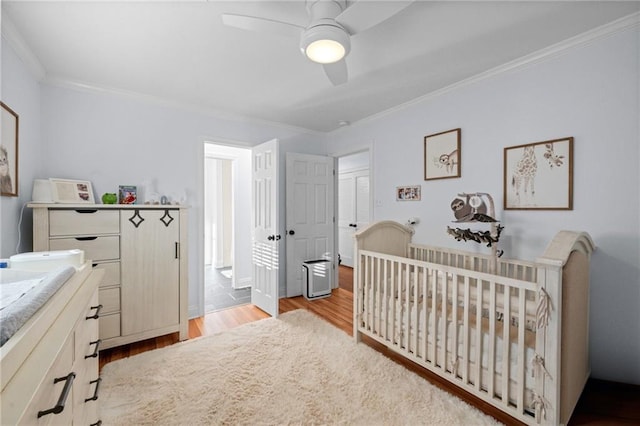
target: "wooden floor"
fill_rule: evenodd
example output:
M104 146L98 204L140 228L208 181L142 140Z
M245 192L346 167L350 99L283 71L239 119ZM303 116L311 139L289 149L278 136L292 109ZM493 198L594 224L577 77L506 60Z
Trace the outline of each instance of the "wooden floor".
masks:
M640 386L626 385L590 379L569 425L640 425ZM280 300L280 313L298 309L306 309L316 314L352 336L352 310L353 296L351 292L339 287L333 291L331 297L312 301L299 297ZM252 305L246 305L213 313L189 321L189 334L190 338L210 335L250 322L269 317L264 312ZM363 338L363 342L375 348L387 356L440 387L460 397L505 424L520 424L509 417L473 396L449 384L443 379L381 346L376 342ZM166 336L106 350L100 352L100 367L111 361L175 343L178 339L177 334Z

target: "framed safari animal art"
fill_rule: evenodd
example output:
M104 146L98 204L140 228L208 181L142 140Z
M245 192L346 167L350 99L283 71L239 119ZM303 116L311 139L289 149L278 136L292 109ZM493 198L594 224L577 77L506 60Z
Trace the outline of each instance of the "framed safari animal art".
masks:
M461 176L460 154L461 144L461 129L459 128L427 136L424 139L424 180L455 178Z
M1 111L0 132L1 136L0 141L0 193L4 196L18 196L18 129L19 117L12 109L0 101Z
M504 163L503 196L505 210L573 210L573 137L564 138L504 148Z

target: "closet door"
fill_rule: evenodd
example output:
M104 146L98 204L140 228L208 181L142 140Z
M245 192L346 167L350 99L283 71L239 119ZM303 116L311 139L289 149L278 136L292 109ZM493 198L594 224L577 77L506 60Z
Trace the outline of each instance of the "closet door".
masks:
M121 324L123 336L179 325L179 210L121 210L121 266L122 270L121 299Z
M353 267L353 253L354 249L353 240L353 235L355 231L364 228L369 222L369 174L368 170L361 170L357 171L339 173L338 192L338 227L339 251L343 265Z

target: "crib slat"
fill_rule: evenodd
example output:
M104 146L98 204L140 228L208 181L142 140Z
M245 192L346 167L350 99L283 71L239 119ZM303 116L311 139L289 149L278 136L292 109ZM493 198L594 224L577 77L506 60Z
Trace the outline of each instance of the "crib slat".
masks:
M412 323L414 332L413 333L414 342L413 345L413 352L416 357L418 356L418 347L419 325L418 317L420 302L418 296L419 285L418 281L419 277L419 272L421 268L416 266L414 267L413 282L413 319Z
M445 273L442 279L441 288L442 286L441 314L439 323L440 323L441 342L440 343L440 366L444 372L447 370L447 343L448 339L447 336L448 324L447 317L448 319L447 310L448 305L447 301L448 291L449 273Z
M375 268L378 258L372 258L370 265L370 272L371 282L369 286L368 310L370 314L369 326L371 331L375 333L375 303L374 305L375 297L375 284L376 268Z
M369 264L371 257L367 255L363 255L363 274L362 291L363 299L362 303L363 307L362 312L365 315L362 315L362 323L364 328L368 330L368 319L370 314L368 310L368 306L367 299L369 293L368 288L368 283L370 282L369 271L370 271Z
M450 351L452 359L451 361L452 365L452 373L455 378L458 374L458 358L459 360L458 351L458 288L459 274L453 274L452 287L452 322L452 326L451 349Z
M475 344L476 366L475 389L479 392L481 388L482 373L482 317L483 295L482 288L483 290L483 282L479 278L476 282L476 318L475 331L476 337Z
M428 357L427 355L428 345L429 340L428 339L428 317L429 319L428 310L428 278L430 271L426 266L423 271L422 280L422 294L423 296L420 304L421 308L421 315L424 317L421 322L422 324L421 330L423 346L422 355L423 360L426 362Z
M503 403L507 404L509 400L509 384L511 363L510 360L510 332L511 310L510 304L511 300L510 293L511 295L511 287L505 285L502 292L504 309L503 314L503 318L502 355L502 399Z
M382 286L381 277L382 269L381 264L383 260L379 256L376 260L376 271L375 290L375 303L374 318L378 317L377 320L374 320L376 330L375 331L379 336L381 333L381 321L382 321L380 308L381 304L381 284Z
M396 344L398 337L396 331L397 327L396 325L398 320L396 317L397 297L398 297L396 284L397 280L397 275L399 272L398 268L399 268L398 262L392 260L391 265L391 314L389 319L391 330L391 340L392 344Z
M526 301L526 290L521 288L520 288L518 292L518 360L517 393L517 407L518 413L523 413L525 408L524 406L525 386L525 363L526 361L525 356L526 352L525 339L526 309L525 305Z
M412 309L410 301L411 288L410 287L410 266L406 264L404 266L404 278L402 287L404 292L405 297L405 301L403 305L405 321L401 331L403 338L403 346L408 353L410 350L410 336L411 324L410 320L411 316L411 309Z
M496 350L495 352L496 340L495 330L496 324L496 286L494 281L489 281L489 338L488 342L489 346L488 363L488 393L492 398L495 394L495 390L494 388L495 380Z
M438 290L437 292L438 274L435 270L432 277L432 295L431 302L432 300L431 319L431 335L430 339L431 343L430 360L434 368L437 364L436 356L437 330L437 306Z
M470 347L470 325L470 283L469 276L465 274L464 281L464 310L463 321L464 325L463 330L463 357L464 363L462 373L463 382L468 385L469 381Z
M385 259L383 262L383 283L382 294L383 302L380 313L381 319L381 337L388 341L388 315L389 295L388 291L389 281L389 273L388 268L389 260Z

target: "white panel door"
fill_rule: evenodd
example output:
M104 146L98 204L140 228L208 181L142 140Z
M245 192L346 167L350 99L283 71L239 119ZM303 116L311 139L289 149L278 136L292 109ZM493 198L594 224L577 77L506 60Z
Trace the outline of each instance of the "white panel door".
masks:
M278 248L281 238L279 234L278 205L278 140L273 140L254 147L252 151L252 198L253 202L252 211L252 274L253 282L251 294L252 303L273 317L278 317L278 284L279 253Z
M287 298L302 295L302 264L304 260L329 259L334 264L336 256L333 252L334 218L333 208L334 192L333 184L334 174L334 161L333 157L291 153L286 154L286 201L287 277Z
M360 170L358 171L340 173L338 181L338 232L339 252L341 257L342 265L353 267L353 260L354 246L353 235L356 230L361 229L367 225L370 220L369 203L369 170Z

